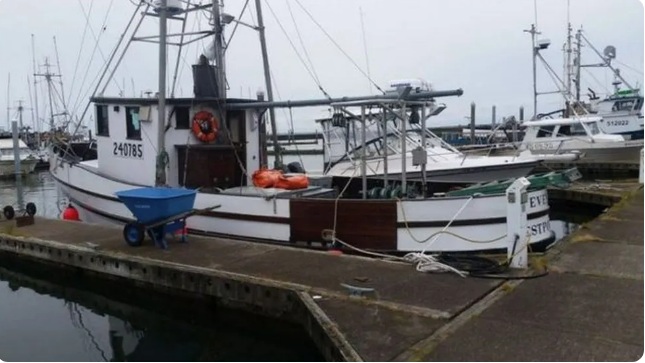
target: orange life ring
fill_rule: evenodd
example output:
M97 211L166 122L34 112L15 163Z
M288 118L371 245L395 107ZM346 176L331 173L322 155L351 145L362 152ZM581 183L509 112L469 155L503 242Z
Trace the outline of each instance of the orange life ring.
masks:
M205 142L211 142L215 140L219 131L219 123L217 119L210 112L204 111L198 111L194 116L192 122L192 130L194 134L200 141Z

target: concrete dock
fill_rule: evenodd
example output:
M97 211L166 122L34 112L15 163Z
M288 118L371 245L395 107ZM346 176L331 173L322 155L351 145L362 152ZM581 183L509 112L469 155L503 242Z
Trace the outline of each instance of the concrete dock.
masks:
M422 361L433 360L526 361L545 360L572 361L609 360L614 361L637 360L643 355L643 188L632 185L621 190L620 199L604 214L583 226L545 254L532 258L536 270L549 269L547 276L531 278L463 278L453 274L434 274L418 272L408 264L278 246L192 236L186 244L170 240L168 250L157 249L148 239L142 247L135 248L125 245L120 228L37 218L34 225L16 227L14 221L0 221L0 252L18 258L29 258L59 268L73 269L86 274L167 292L215 296L222 305L296 322L304 328L327 360L374 361Z

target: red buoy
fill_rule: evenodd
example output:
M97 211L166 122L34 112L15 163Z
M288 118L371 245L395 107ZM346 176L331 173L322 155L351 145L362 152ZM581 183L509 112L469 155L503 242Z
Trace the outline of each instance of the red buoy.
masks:
M76 221L80 221L79 214L76 208L69 204L62 214L62 218L63 220Z

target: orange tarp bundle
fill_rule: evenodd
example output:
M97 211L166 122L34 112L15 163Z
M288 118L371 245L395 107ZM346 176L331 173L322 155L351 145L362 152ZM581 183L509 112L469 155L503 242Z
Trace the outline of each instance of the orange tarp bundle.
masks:
M254 172L252 177L253 183L256 187L267 188L271 188L273 187L291 190L307 188L308 186L308 179L306 175L285 176L282 172L278 170L261 169Z

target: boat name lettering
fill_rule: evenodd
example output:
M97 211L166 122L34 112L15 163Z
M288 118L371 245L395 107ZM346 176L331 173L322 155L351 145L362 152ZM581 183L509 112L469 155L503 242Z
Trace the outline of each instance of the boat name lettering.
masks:
M548 194L542 194L544 195L533 196L529 198L529 204L531 208L534 208L540 206L544 206L548 205Z
M629 124L628 120L608 120L607 123L608 126L625 126Z
M539 143L529 144L529 149L534 150L550 150L555 149L555 144L550 142L541 142Z
M113 154L116 156L122 157L142 159L143 157L143 149L142 144L138 144L125 142L113 142Z
M542 234L546 232L550 231L550 225L549 221L544 221L546 222L542 222L532 225L529 226L529 229L531 236L534 236Z

